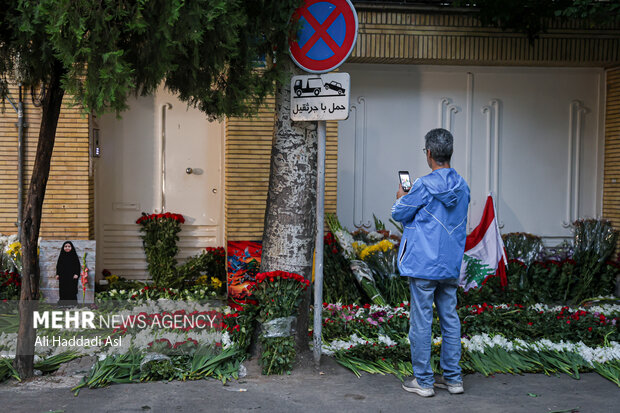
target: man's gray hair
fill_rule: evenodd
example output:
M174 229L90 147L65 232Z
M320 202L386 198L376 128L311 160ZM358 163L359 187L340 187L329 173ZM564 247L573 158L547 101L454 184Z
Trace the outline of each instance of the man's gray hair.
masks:
M440 165L450 161L453 151L453 136L448 130L439 128L429 131L425 136L425 148L431 153L431 157Z

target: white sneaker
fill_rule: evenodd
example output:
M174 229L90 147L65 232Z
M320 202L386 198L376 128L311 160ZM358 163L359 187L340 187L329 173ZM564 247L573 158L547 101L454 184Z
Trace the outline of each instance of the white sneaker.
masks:
M435 375L435 381L434 386L443 389L447 389L449 393L454 394L460 394L464 393L464 388L462 382L450 382L446 381L444 377L440 375Z
M426 388L422 387L418 384L415 378L409 381L405 381L402 385L402 387L405 391L415 393L423 397L432 397L435 393L433 388Z

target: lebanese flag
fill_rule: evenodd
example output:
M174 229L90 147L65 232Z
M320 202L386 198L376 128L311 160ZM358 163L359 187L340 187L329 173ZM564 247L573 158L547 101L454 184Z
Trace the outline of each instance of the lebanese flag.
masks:
M464 287L465 291L473 287L479 287L483 285L488 277L494 275L500 277L501 286L507 286L506 268L507 260L504 245L500 233L495 213L493 198L489 195L486 202L480 224L467 236L464 255L460 275L459 284Z

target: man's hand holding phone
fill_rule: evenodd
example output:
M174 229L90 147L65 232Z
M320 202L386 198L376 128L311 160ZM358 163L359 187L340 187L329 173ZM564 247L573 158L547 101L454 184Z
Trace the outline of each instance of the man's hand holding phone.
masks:
M397 199L401 197L407 193L411 188L412 184L411 183L411 179L408 171L399 171L399 189L397 193Z

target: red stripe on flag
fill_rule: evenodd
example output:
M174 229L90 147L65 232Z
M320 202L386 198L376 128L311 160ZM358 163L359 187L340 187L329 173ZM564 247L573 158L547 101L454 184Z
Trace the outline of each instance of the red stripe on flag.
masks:
M495 217L493 204L492 197L489 195L487 199L481 220L479 224L466 238L465 251L467 251L476 246L483 238L487 230L492 223Z
M503 288L507 286L507 279L506 268L505 266L503 256L498 263L498 267L495 274L493 275L487 276L482 283L481 286L484 286L488 280L494 277L499 277L500 279L500 283L502 287Z
M506 287L507 283L507 278L506 269L504 261L504 257L502 257L499 262L497 270L495 276L499 276L500 278L500 282L502 287ZM505 255L505 250L504 253Z

